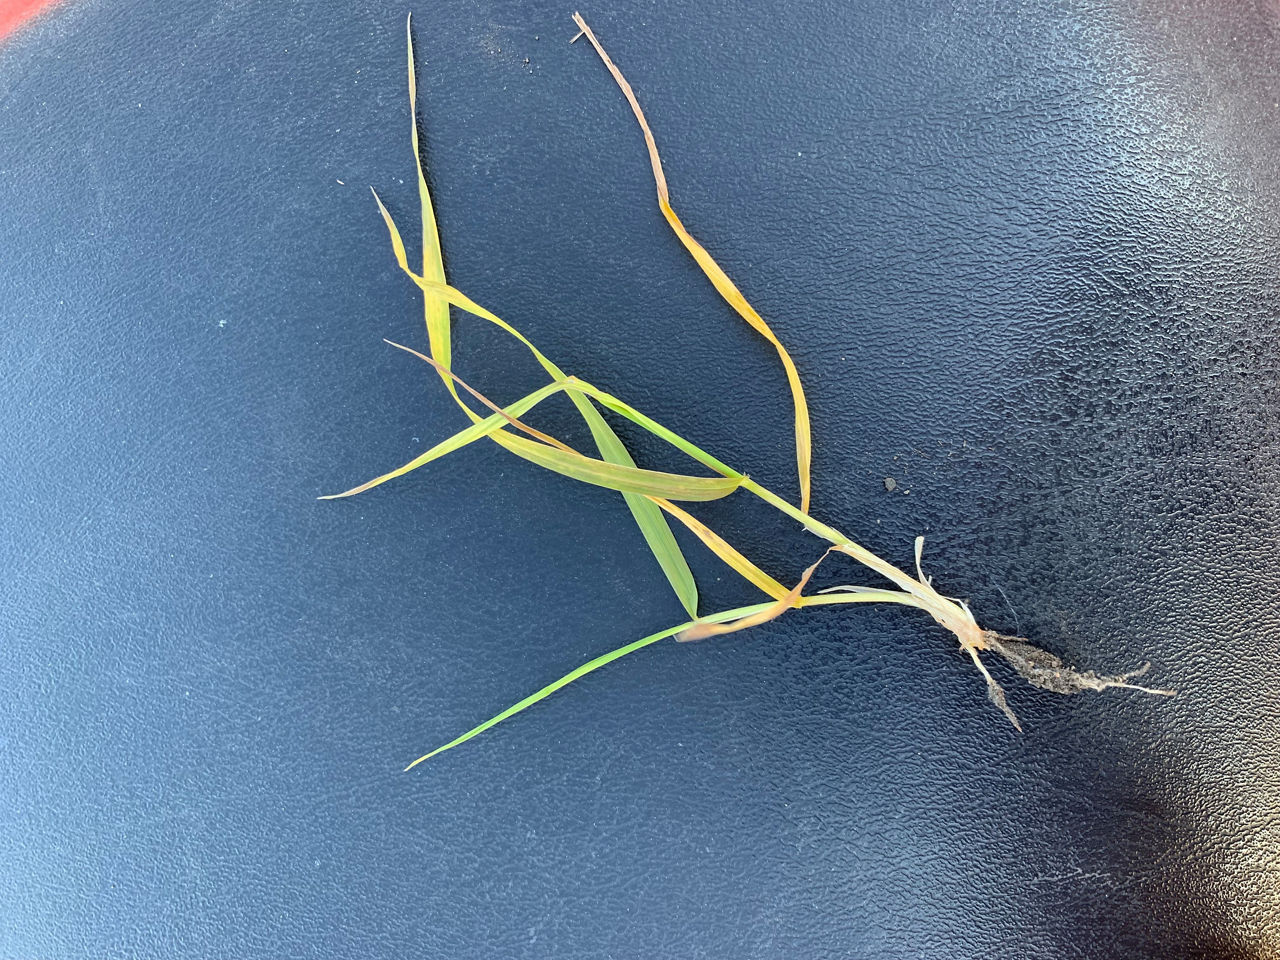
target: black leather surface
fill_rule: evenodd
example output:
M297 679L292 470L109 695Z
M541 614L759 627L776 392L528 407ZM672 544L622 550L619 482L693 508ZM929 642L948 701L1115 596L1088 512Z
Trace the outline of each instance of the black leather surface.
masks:
M425 368L380 341L425 342L415 293L397 272L365 185L373 183L406 223L415 209L403 79L402 4L74 1L0 46L0 409L0 957L343 957L1270 958L1280 956L1279 606L1280 306L1280 14L1273 3L918 2L593 5L583 11L641 94L664 150L676 208L790 345L809 388L814 423L815 511L902 565L924 532L926 570L992 628L1025 634L1079 665L1117 671L1149 658L1173 701L1119 692L1065 699L1005 679L1027 733L1012 731L948 636L911 612L875 609L794 614L733 639L647 649L410 775L402 764L591 656L681 619L621 503L479 445L351 502L314 500L404 461L461 423ZM416 7L426 142L453 281L523 329L563 366L611 389L786 495L794 496L786 385L769 348L721 304L659 218L638 133L611 81L557 4L446 2ZM816 557L815 541L735 498L697 511L787 582ZM489 330L459 319L456 368L504 400L538 383L537 369ZM708 610L750 597L691 544ZM577 439L570 409L554 408L538 422ZM649 464L678 462L628 432Z

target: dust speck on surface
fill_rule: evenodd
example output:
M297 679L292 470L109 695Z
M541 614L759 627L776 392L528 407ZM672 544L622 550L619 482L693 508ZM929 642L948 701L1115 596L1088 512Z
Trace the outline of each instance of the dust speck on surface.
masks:
M896 480L892 477L885 477L883 481L886 491L893 492L897 486Z
M491 57L522 68L526 73L533 74L535 69L531 59L520 50L520 39L514 34L515 28L508 25L491 22L488 29L478 37L481 48Z

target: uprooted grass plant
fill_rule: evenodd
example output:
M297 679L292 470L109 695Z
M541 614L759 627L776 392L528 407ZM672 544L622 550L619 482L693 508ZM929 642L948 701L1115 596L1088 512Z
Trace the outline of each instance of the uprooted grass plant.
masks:
M1113 676L1072 669L1054 655L1024 640L981 628L966 602L939 594L921 568L923 538L916 538L914 576L883 560L830 525L812 517L810 510L811 422L796 365L779 339L702 245L688 232L674 211L653 134L633 90L580 14L573 14L581 37L589 42L622 91L644 135L663 217L726 302L777 351L792 393L799 504L792 503L647 416L623 400L558 367L515 328L446 283L439 234L426 178L417 126L417 87L411 34L408 39L408 91L420 208L422 258L420 271L412 268L399 228L375 191L374 196L400 268L422 293L429 354L392 343L430 364L471 424L400 467L325 500L352 496L405 474L481 438L489 438L510 453L571 479L619 491L689 619L599 656L413 762L407 769L469 740L587 674L626 655L670 637L685 641L714 637L762 624L796 608L855 603L889 603L918 609L952 632L985 681L989 698L1020 731L1020 723L981 658L985 651L1000 655L1030 684L1065 695L1120 686L1168 696L1171 691L1149 689L1130 682L1150 666ZM825 545L796 583L788 588L677 503L715 500L739 492L748 494L797 522ZM529 350L551 379L546 385L502 408L463 381L452 368L451 306L497 326ZM766 597L760 603L699 615L697 590L690 569L672 532L668 516L687 528L713 553ZM600 410L623 417L666 442L713 475L676 474L639 468ZM599 456L589 456L530 426L522 419L542 401L560 393L566 394L588 426ZM805 594L812 573L833 553L854 561L888 582L886 586L845 585Z

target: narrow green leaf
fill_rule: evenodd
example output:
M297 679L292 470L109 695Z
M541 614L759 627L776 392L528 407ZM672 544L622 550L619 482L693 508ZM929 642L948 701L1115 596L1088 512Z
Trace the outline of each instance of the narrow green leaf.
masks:
M651 550L681 603L691 616L697 616L697 591L692 574L666 521L656 505L646 497L623 491L623 496ZM572 400L589 426L597 445L606 461L632 467L636 464L621 441L591 402L580 394L574 394ZM433 359L402 345L387 341L431 364L491 408L493 404L466 384L451 371L445 371ZM491 433L492 438L510 450L504 434ZM536 436L555 445L560 445L557 440L530 430ZM516 426L528 431L528 427L517 422Z
M630 492L623 492L623 496L643 536L685 610L692 618L697 616L698 594L691 570L662 512L654 502L647 498ZM620 465L635 467L635 462L620 439L590 400L577 393L570 393L570 397L591 430L595 442L604 460Z
M416 280L443 284L446 279L438 227L427 181L418 131L416 64L413 49L410 16L406 25L406 35L413 152L415 157L420 201L424 267L420 278L409 268L403 242L390 215L375 192L375 197L389 232L398 263L403 270ZM666 519L656 506L634 493L624 492L624 497L641 532L682 605L694 617L697 611L697 591L692 574ZM451 331L448 299L422 285L431 356L446 369L451 366ZM634 467L634 462L618 437L590 401L575 394L573 401L589 426L598 449L605 461ZM507 331L521 340L556 380L563 380L564 374L512 328L499 322ZM458 395L452 381L446 377L445 382L455 400L474 421L479 418ZM503 447L513 450L504 433L496 432L491 435ZM485 319L498 320L490 313Z
M650 635L588 661L559 679L549 684L451 741L420 757L405 767L406 771L443 752L459 745L490 729L503 721L537 703L576 680L622 657L659 641L678 634L694 625L693 620ZM703 623L714 623L740 619L772 608L776 604L769 602L720 612L707 616L696 622Z
M435 361L412 349L386 340L390 344L415 355L433 365L495 412L483 421L479 421L409 464L339 496L351 495L398 476L481 436L492 435L514 452L537 465L580 481L646 497L703 501L727 496L740 486L745 478L699 477L648 470L587 457L552 437L530 427L518 419L518 415L552 393L566 388L563 380L548 384L504 410L472 388L451 371L444 371ZM499 426L512 426L536 438L502 434L490 426L496 417Z
M726 477L743 478L743 474L728 466L718 459L614 396L575 377L568 377L565 384L572 399L577 393L584 393L593 398L604 407L625 417L692 458Z
M621 491L679 501L705 501L723 498L734 492L741 484L741 480L719 477L707 478L661 472L611 463L558 449L523 437L512 435L506 438L522 448L521 456L542 467L583 482Z
M408 463L399 468L339 494L322 496L322 500L342 498L358 494L411 471L481 438L492 434L510 423L507 417L517 417L526 412L544 399L562 390L563 384L551 383L504 408L505 416L501 413L496 413L451 436Z

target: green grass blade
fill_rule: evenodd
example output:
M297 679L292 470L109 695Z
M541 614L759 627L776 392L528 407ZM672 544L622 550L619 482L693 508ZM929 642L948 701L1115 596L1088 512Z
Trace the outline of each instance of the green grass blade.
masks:
M623 495L646 542L682 605L691 616L697 616L697 591L690 568L662 512L648 500L624 490ZM393 219L375 192L374 196L389 232L398 263L423 291L425 298L438 299L495 324L525 345L548 373L558 379L564 379L564 373L515 328L449 285L417 276L408 266L403 244ZM617 435L591 403L579 394L573 394L573 401L586 422L603 460L626 467L635 467L634 461ZM509 449L513 449L502 437L495 435L494 439Z
M576 680L626 655L667 638L678 634L693 626L696 621L689 621L650 635L588 661L559 679L549 684L451 741L420 757L405 767L406 771L439 754L460 745L542 700ZM699 623L718 623L753 615L773 607L774 603L763 603L724 611L702 618Z
M692 574L664 515L649 500L625 491L623 495L642 534L681 603L692 617L697 613L697 591ZM438 227L426 176L418 130L416 63L413 48L410 16L406 24L407 63L412 137L420 201L423 254L422 280L443 284L446 279ZM447 370L451 365L450 301L423 286L424 307L431 357ZM625 466L636 466L622 442L590 402L576 395L572 400L586 421L603 460ZM375 192L380 211L387 226L400 268L412 276L403 243L392 219ZM563 374L524 339L520 338L555 379L563 380ZM479 418L458 395L452 381L445 377L447 388L473 421ZM492 438L506 448L512 449L502 435L494 433ZM514 328L507 330L518 336Z
M580 392L592 397L604 407L625 417L709 468L727 477L742 478L742 474L661 424L644 415L618 398L575 377L568 377L565 384L571 398Z
M501 429L509 423L508 417L517 417L531 409L539 402L563 389L563 384L551 383L504 408L505 415L496 413L451 436L403 466L349 490L333 495L328 495L317 498L324 500L342 498L358 494L407 473L457 450L466 445Z
M579 453L559 449L520 436L510 435L507 442L514 441L521 449L521 456L544 468L582 482L620 491L680 501L705 501L719 499L732 494L741 484L741 480L721 477L698 477L630 467L584 456Z
M648 498L625 491L623 495L644 538L681 604L691 617L697 617L698 593L691 570L662 511ZM577 393L571 393L570 397L588 425L603 459L611 463L635 467L635 462L620 439L590 400Z

